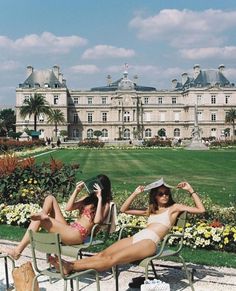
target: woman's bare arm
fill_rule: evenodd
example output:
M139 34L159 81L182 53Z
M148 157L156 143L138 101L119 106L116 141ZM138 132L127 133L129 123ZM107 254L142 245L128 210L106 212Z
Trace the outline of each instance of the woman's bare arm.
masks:
M146 210L129 209L130 206L133 201L138 194L143 192L144 190L144 186L138 186L135 190L126 200L121 207L120 210L123 213L134 215L144 215L146 214Z
M74 191L70 197L66 205L66 206L65 210L67 211L71 211L79 208L80 202L80 201L84 199L84 197L77 201L76 200L78 193L82 190L84 186L84 182L81 181L77 183Z
M205 208L197 192L193 190L192 186L187 182L182 182L178 184L177 187L178 188L188 191L192 198L195 204L195 207L188 206L183 204L176 204L175 206L177 211L186 211L190 213L196 214L199 213L203 213L205 212Z

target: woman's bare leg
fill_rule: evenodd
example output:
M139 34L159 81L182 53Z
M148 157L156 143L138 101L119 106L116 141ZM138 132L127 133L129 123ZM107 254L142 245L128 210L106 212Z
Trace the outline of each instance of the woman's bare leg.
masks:
M28 229L29 230L30 229L34 231L38 231L38 230L41 225L41 220L34 220L36 221L31 221L31 222L28 228L19 244L14 248L2 247L0 247L0 252L9 254L11 256L16 260L20 257L21 253L29 243ZM54 217L63 224L67 224L61 212L59 205L54 196L50 195L45 198L44 203L42 209L42 213L48 214L53 216Z
M73 271L80 271L92 268L98 271L103 271L112 267L118 264L123 264L132 262L138 260L142 259L155 253L156 249L156 244L149 239L143 240L132 245L132 238L125 238L116 243L109 248L98 254L93 257L83 259L72 262L63 261L63 266L65 274L69 273ZM56 258L50 258L50 262L56 267L58 267L58 262Z

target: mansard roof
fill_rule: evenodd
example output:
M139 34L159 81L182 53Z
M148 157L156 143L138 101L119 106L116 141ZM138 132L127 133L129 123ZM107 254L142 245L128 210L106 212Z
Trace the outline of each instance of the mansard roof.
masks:
M46 88L44 87L53 88L66 88L66 86L64 82L61 83L53 71L48 69L49 70L45 70L33 71L23 83L18 85L21 88L35 88L39 87Z
M175 83L174 90L183 90L191 88L205 88L217 86L220 87L234 87L234 84L229 81L225 76L223 73L223 68L222 70L223 65L222 65L217 69L207 69L201 70L199 66L197 64L198 71L193 73L196 75L193 77L187 75L186 73L182 74L182 78L185 75L181 82L178 81Z

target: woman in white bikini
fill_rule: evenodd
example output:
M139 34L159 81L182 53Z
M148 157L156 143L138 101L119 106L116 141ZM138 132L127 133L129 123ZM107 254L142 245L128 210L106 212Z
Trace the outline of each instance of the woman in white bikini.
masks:
M95 184L93 192L89 195L77 200L77 195L84 187L84 182L78 182L75 189L67 203L66 210L70 211L78 209L80 214L77 220L69 225L63 216L57 201L54 196L50 195L46 197L41 212L37 213L31 215L31 222L28 228L36 232L41 227L48 231L48 232L59 233L63 243L71 245L72 244L79 244L85 241L88 235L89 235L94 224L102 222L106 217L109 211L110 203L112 199L110 179L105 175L100 174L96 177L101 186L100 188L99 184ZM29 243L28 231L27 231L18 245L14 248L0 246L0 253L6 253L16 260L19 258L22 252Z
M193 189L190 184L186 182L181 182L176 187L185 190L190 194L196 206L192 207L182 204L178 204L173 201L169 186L163 181L162 185L151 190L149 196L150 202L147 210L133 210L129 209L130 205L137 195L144 191L144 186L138 186L132 194L128 198L121 207L121 211L127 214L148 216L148 220L147 227L136 234L134 236L122 239L116 242L106 249L92 257L87 258L71 262L63 261L63 265L65 274L75 271L79 271L92 268L98 271L103 271L110 268L115 265L129 263L153 255L156 251L157 243L164 238L174 224L178 215L184 211L195 214L200 213L204 213L205 209L197 193ZM50 261L56 268L58 264L57 258L50 257Z

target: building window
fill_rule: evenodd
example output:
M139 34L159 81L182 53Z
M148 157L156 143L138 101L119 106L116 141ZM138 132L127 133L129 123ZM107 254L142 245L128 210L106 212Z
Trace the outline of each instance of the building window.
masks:
M216 104L216 97L217 96L213 95L211 97L211 104Z
M87 138L93 138L93 130L92 129L88 129L87 132Z
M212 113L211 116L211 121L214 122L216 121L216 113Z
M158 130L157 135L158 133L158 136L162 137L166 137L166 130L164 128L160 128L162 129Z
M216 128L212 128L211 131L211 135L212 137L216 137L216 132L217 132Z
M107 122L107 112L103 112L102 115L102 122Z
M146 106L149 102L149 97L144 97L144 103Z
M176 104L177 102L177 98L176 97L172 97L172 104Z
M76 138L79 137L79 130L77 129L73 129L72 135L74 135L72 136Z
M180 129L179 128L175 128L174 131L174 137L180 137Z
M30 98L30 96L29 95L25 95L24 98L24 102L29 100Z
M151 128L150 130L149 128L145 130L145 137L147 137L147 138L152 136L152 133Z
M107 104L107 97L102 97L102 103L103 105Z
M124 122L130 122L130 112L125 111L124 114Z
M93 104L93 98L91 97L87 97L87 101L89 105Z
M57 105L58 103L59 98L58 95L54 95L54 105Z
M230 96L228 95L226 95L225 98L225 104L229 104L229 100Z
M158 97L158 104L163 104L163 98L162 97Z
M78 123L78 114L76 113L74 113L73 119L74 123Z
M107 138L108 136L108 130L106 129L102 129L102 137Z
M201 104L202 98L202 96L201 95L197 95L197 103L200 104Z
M92 113L88 113L88 123L92 123L93 122L92 118L93 120L92 116L93 118Z
M38 118L39 122L44 122L44 114L42 113L40 113Z
M201 117L203 116L202 111L198 111L197 113L198 119L198 121L202 121L203 118Z
M125 129L124 132L124 139L130 139L130 130L129 129Z
M76 105L78 105L79 101L78 103L78 97L74 97L73 99L73 103Z

